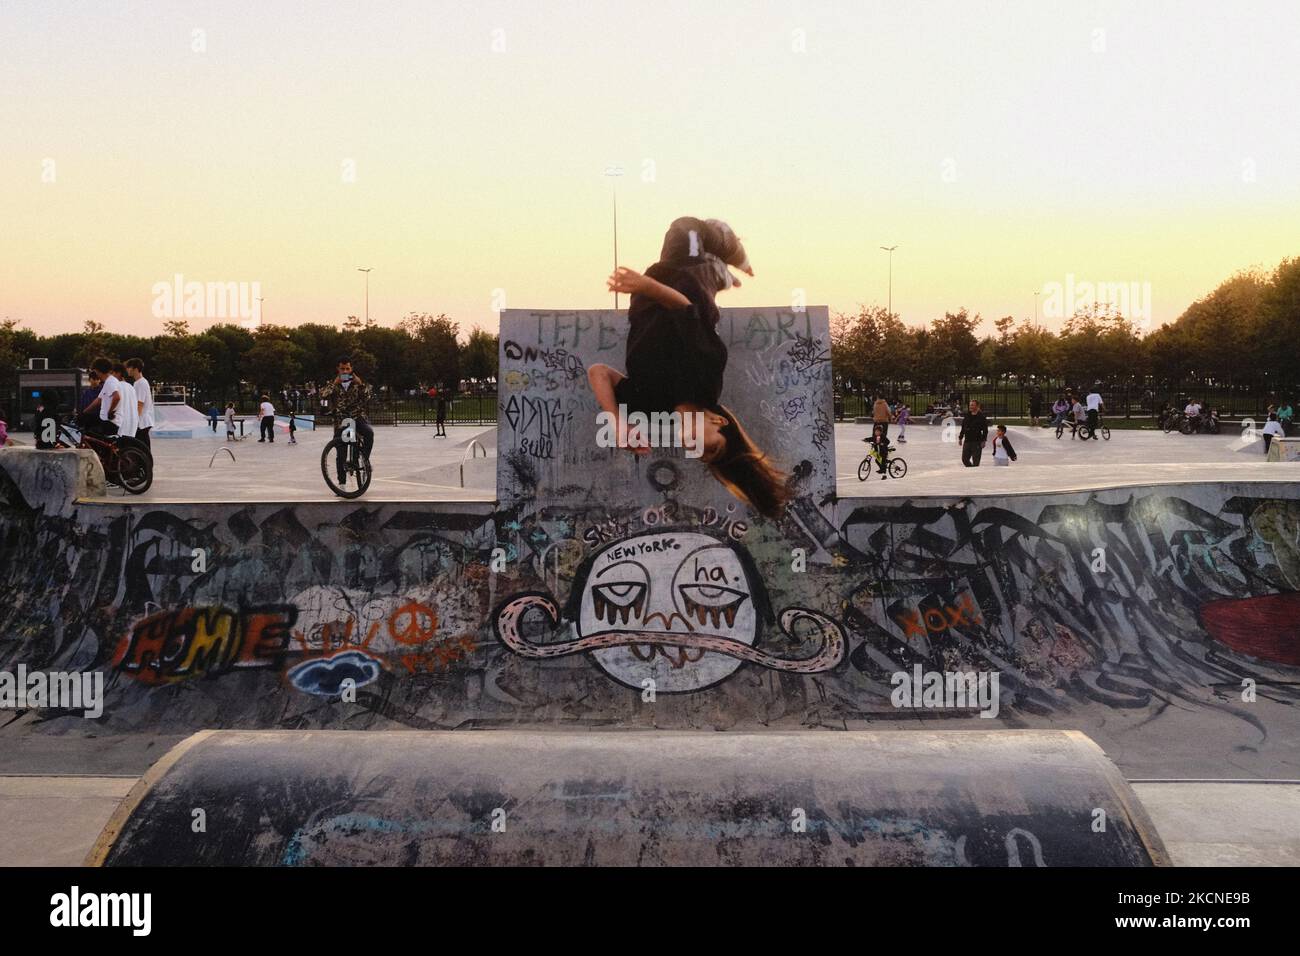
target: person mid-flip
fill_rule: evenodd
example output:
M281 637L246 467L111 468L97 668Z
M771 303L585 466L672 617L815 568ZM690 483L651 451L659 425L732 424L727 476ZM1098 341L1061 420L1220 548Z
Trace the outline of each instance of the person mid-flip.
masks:
M726 222L685 217L674 221L666 234L660 260L642 274L621 266L608 280L609 290L631 294L624 373L603 364L591 365L587 375L600 409L617 417L621 409L646 414L679 412L684 429L683 442L703 447L701 459L714 477L736 497L771 519L780 516L788 499L787 478L748 435L734 413L720 403L728 352L716 328L720 316L714 295L740 283L727 266L753 275L745 250ZM642 436L631 435L626 446L636 454L648 453ZM703 435L693 434L697 421L702 423Z

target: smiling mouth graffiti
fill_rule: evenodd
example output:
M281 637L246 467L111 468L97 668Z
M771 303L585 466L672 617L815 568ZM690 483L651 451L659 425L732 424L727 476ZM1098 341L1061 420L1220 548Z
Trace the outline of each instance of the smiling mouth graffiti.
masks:
M544 643L533 642L523 636L521 625L524 614L533 609L541 610L554 627L560 620L559 607L545 594L531 593L517 596L501 606L494 619L494 628L499 639L516 654L531 659L549 659L619 647L628 647L639 658L648 653L641 648L655 649L677 667L683 666L690 652L697 652L696 661L706 653L715 653L783 672L805 674L831 670L844 658L846 639L842 628L833 620L813 610L793 606L780 613L778 623L783 633L794 639L793 629L800 620L807 620L815 626L820 643L815 654L804 658L787 658L774 655L733 638L713 634L676 632L641 628L610 630L566 640Z

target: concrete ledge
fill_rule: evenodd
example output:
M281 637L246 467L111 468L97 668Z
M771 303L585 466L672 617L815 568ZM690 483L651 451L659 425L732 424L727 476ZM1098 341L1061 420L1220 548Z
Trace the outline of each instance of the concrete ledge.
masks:
M1300 437L1275 437L1271 443L1267 456L1268 461L1295 462L1300 461Z
M28 507L52 514L69 511L78 499L105 496L107 486L102 466L93 452L83 449L40 450L33 448L7 447L0 450L0 468L12 482Z

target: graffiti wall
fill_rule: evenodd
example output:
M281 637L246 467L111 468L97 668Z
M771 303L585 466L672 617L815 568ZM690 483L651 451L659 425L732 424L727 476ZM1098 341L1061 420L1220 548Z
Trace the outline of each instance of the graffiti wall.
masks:
M738 522L713 508L674 502L632 507L421 505L83 505L52 515L30 505L0 472L0 549L8 557L0 571L0 670L101 670L108 680L104 716L95 722L55 711L4 712L1 734L181 732L206 727L466 728L512 726L855 729L961 720L975 727L1066 727L1087 730L1121 763L1156 773L1163 757L1269 775L1300 769L1300 599L1300 495L1273 485L1182 486L971 501L846 500L819 505L804 497L779 521ZM996 719L896 703L895 677L922 671L996 673L1001 697Z
M589 374L594 367L613 369L620 377L629 371L629 324L625 312L505 310L501 318L497 497L505 507L526 499L551 505L657 504L666 499L714 509L743 522L753 511L722 487L690 449L664 444L642 457L602 442L597 416L602 411ZM721 405L801 493L818 500L834 493L835 477L828 313L826 307L809 307L799 313L788 308L721 309L717 332L720 348ZM691 344L684 342L665 351L682 362ZM673 369L656 369L655 379L672 378Z

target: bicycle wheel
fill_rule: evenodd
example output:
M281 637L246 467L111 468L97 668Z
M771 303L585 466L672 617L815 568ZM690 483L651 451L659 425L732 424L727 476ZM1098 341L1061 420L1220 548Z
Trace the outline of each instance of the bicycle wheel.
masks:
M322 452L321 469L325 482L332 492L338 496L349 499L358 497L366 491L371 481L372 473L368 458L360 453L360 449L352 447L355 443L344 442L340 439L336 438L328 442ZM341 476L338 468L337 455L339 449L343 450L344 459L343 470Z
M1059 439L1061 438L1065 430L1065 426L1063 425L1057 425L1055 430L1056 438Z
M1171 416L1165 420L1163 427L1164 432L1167 434L1179 428L1180 424L1176 416Z
M1189 419L1182 422L1179 428L1180 432L1184 435L1191 435L1195 433L1196 427L1194 423Z
M858 477L860 481L864 482L870 478L873 460L870 455L863 459L858 468Z
M152 484L152 459L143 448L128 447L117 451L117 482L130 494L143 494Z
M1092 432L1090 428L1087 424L1082 424L1078 426L1077 433L1077 437L1081 440L1088 441L1092 436Z
M905 460L900 458L894 458L889 460L888 465L888 473L891 478L901 479L907 474L907 464Z
M1103 425L1100 432L1101 436L1104 440L1109 441L1111 436L1110 429L1106 426Z

